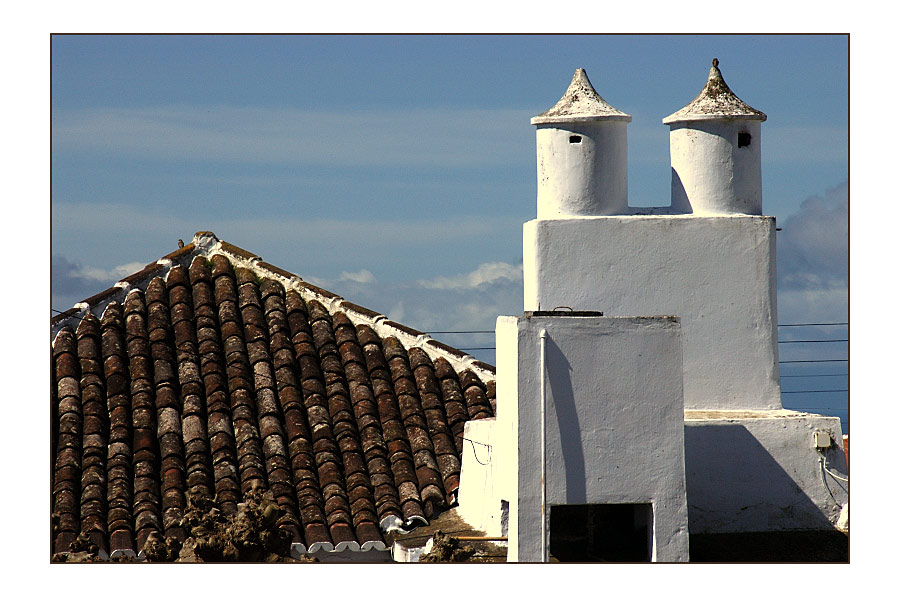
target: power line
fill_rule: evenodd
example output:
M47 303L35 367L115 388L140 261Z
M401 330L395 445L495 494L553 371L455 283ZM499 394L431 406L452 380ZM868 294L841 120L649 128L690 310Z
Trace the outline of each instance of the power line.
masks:
M837 389L835 390L811 390L789 391L782 391L781 394L814 393L827 393L848 392L850 389Z
M846 342L850 341L847 339L835 339L833 340L779 340L778 342L779 344L792 343L825 343Z
M793 327L816 326L833 326L850 325L847 323L838 322L832 323L821 322L823 323L806 323L784 324L778 324L778 327ZM478 333L493 333L495 330L456 330L452 331L431 331L425 332L431 334L455 334Z
M847 323L798 323L794 324L778 324L778 327L793 327L816 326L833 326L850 325Z
M813 363L836 362L849 362L849 359L823 359L821 360L794 360L778 361L779 364L794 363Z
M493 334L495 330L466 330L462 331L427 331L423 333L430 334L486 334L488 333Z
M797 378L820 377L847 376L850 374L846 373L835 373L833 374L802 374L784 375L780 375L780 377L785 378Z

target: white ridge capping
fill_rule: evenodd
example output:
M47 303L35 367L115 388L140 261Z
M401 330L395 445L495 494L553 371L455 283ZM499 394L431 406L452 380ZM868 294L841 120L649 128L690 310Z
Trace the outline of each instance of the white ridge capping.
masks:
M213 249L221 246L221 242L215 235L215 234L209 231L196 232L193 238L193 244L199 249L205 252L209 252Z
M121 303L120 303L113 298L107 302L106 302L99 318L102 320L106 313L110 308L113 303L117 303L121 306L125 306Z
M216 254L222 254L235 263L252 271L262 277L278 280L285 286L298 292L305 299L319 300L332 316L338 310L342 310L355 325L363 324L372 327L380 337L395 336L407 350L413 347L418 347L425 351L432 359L442 357L455 366L476 370L480 377L493 380L495 376L493 372L476 364L477 359L469 355L460 357L447 352L429 343L434 338L424 333L414 335L388 324L397 323L380 314L374 317L357 311L350 306L344 297L337 295L333 296L324 296L303 283L302 277L295 275L288 277L259 265L261 257L246 258L224 249L221 242L216 239L207 250L207 256L211 257Z

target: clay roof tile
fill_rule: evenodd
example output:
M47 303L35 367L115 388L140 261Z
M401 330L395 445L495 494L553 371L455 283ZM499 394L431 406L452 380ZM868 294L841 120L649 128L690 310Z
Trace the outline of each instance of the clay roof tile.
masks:
M477 362L465 372L458 362L474 363L468 355L432 340L417 348L403 344L423 334L309 284L235 246L202 240L165 256L172 264L153 263L128 278L136 286L119 299L117 287L96 295L108 303L101 319L88 311L74 309L53 318L52 374L54 474L51 490L59 532L53 539L53 550L67 549L81 528L96 529L97 541L107 541L109 549L141 549L153 532L180 537L187 532L180 524L189 492L206 492L226 512L234 512L245 493L255 487L270 488L285 513L280 524L306 545L385 543L378 523L391 516L413 521L433 516L451 501L459 482L458 431L471 416L489 416L491 379L481 379Z

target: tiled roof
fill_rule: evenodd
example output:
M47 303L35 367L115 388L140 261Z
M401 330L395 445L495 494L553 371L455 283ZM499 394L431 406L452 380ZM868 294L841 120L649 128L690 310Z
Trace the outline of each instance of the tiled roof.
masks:
M494 417L494 368L425 335L309 284L206 232L197 234L193 242L52 320L52 507L55 520L52 552L64 552L82 531L103 554L138 554L152 531L183 540L186 531L178 526L191 491L214 498L223 513L235 512L245 492L261 486L269 490L286 513L278 523L293 534L295 553L385 549L385 532L420 525L455 503L460 476L463 426L467 420Z

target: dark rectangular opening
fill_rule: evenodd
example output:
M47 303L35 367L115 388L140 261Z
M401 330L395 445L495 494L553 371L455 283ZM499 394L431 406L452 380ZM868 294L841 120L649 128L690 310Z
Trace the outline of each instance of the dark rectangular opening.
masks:
M751 137L750 133L746 132L738 132L738 147L740 148L745 147L749 147L751 143Z
M569 142L573 144L580 144L582 140L582 137L577 135L573 135L569 137Z
M581 505L556 505L550 507L549 540L549 553L551 561L570 562L651 562L653 517L651 504L585 504Z

